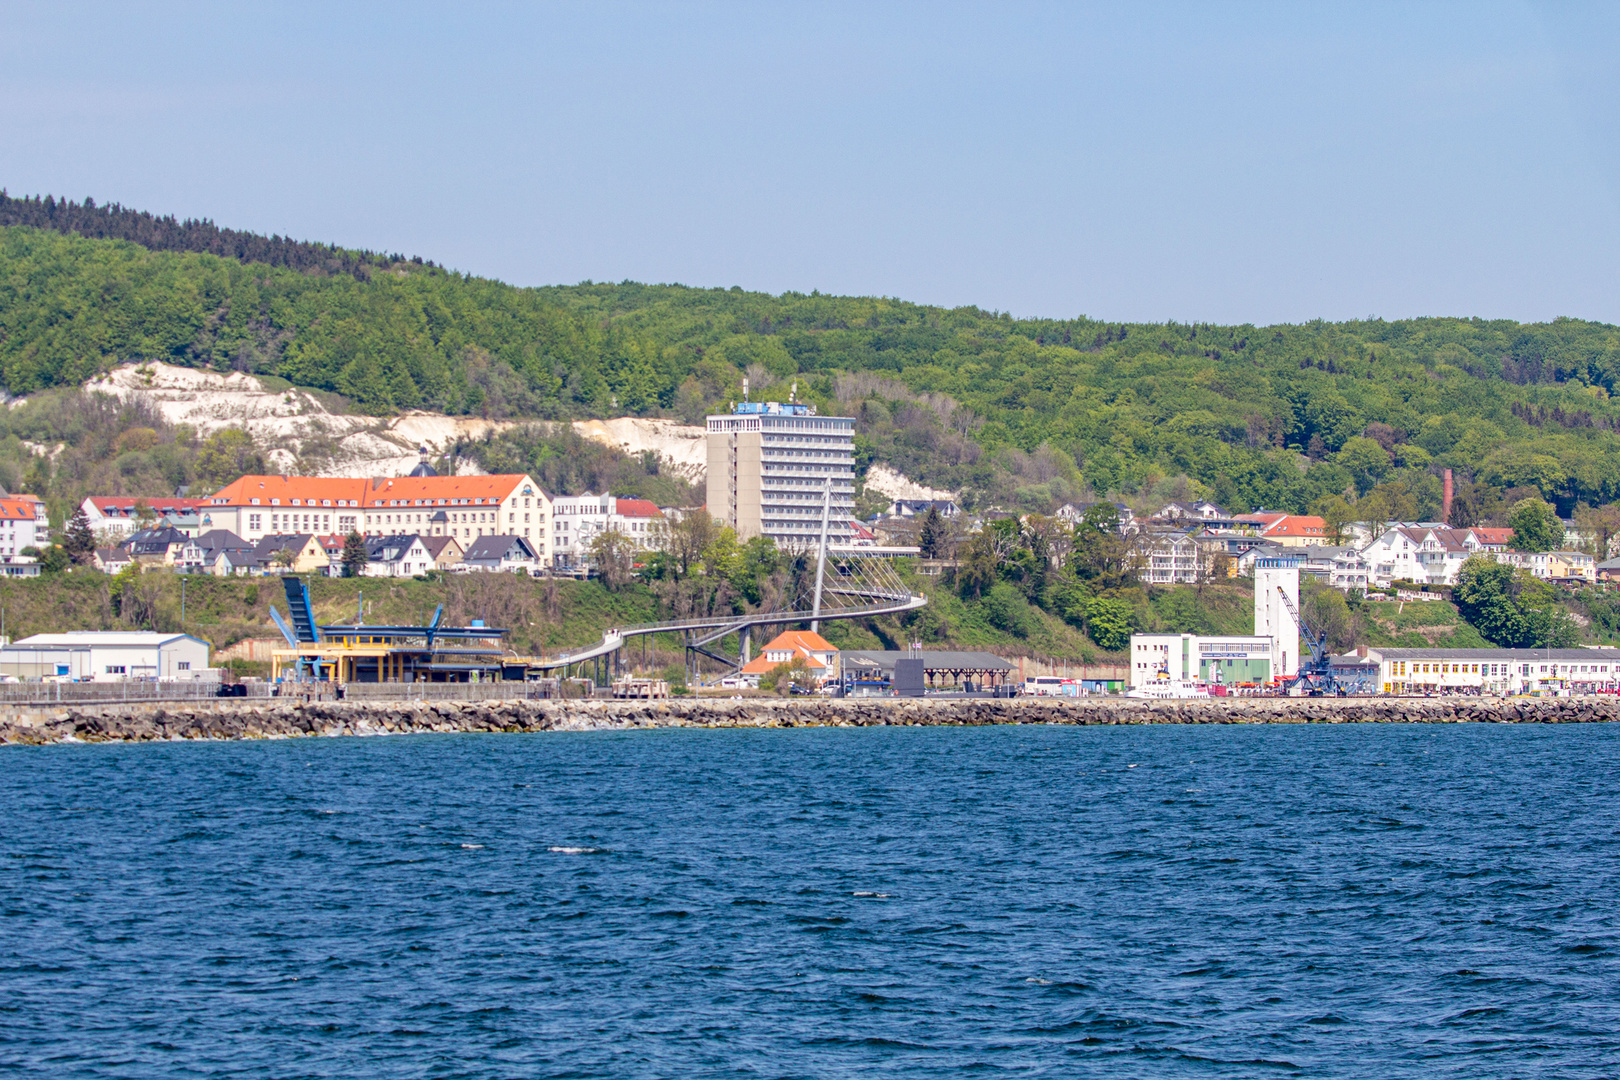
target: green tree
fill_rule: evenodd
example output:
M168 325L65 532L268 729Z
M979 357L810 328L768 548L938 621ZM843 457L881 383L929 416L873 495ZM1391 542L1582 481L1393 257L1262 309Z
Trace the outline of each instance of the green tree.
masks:
M795 655L791 661L778 664L762 675L760 681L760 689L774 691L785 697L796 689L803 692L814 691L816 679L803 655Z
M357 532L351 532L345 538L341 556L341 572L343 577L356 577L362 574L369 562L369 556L364 538Z
M1129 644L1132 628L1132 618L1133 610L1130 604L1120 599L1099 597L1088 600L1085 611L1086 631L1091 640L1104 650L1111 652L1122 652Z
M1590 543L1591 552L1598 561L1610 559L1610 551L1616 537L1620 537L1620 504L1611 504L1600 507L1579 506L1574 516L1577 523L1591 538Z
M1553 550L1562 546L1564 531L1563 525L1554 508L1540 499L1526 498L1514 504L1507 523L1514 530L1510 545L1517 550L1527 552L1544 552Z
M74 563L83 564L93 555L95 548L95 538L89 524L87 515L81 503L75 510L68 524L64 536L62 546Z
M992 626L1021 638L1028 638L1038 631L1040 625L1038 617L1022 592L1008 582L997 582L980 601L986 617Z
M46 549L39 561L42 572L51 574L60 573L68 569L73 561L69 553L61 546L53 545Z
M604 588L611 592L616 591L629 580L633 561L637 548L634 540L628 535L616 529L606 529L594 535L587 547L590 559Z
M1310 507L1313 513L1323 518L1325 535L1335 545L1343 544L1347 525L1358 520L1357 510L1348 503L1342 496L1336 494L1321 497Z
M1348 439L1341 450L1334 457L1334 461L1349 471L1355 482L1357 494L1364 495L1373 489L1390 469L1390 454L1377 442L1372 439L1358 436Z
M1453 599L1463 617L1489 641L1503 648L1525 648L1533 642L1532 631L1518 602L1518 597L1528 575L1516 574L1512 567L1480 554L1468 559L1459 570L1458 579L1453 591Z
M923 517L919 532L919 552L921 557L931 559L943 559L949 557L947 553L950 539L950 531L947 523L936 506L931 506Z
M195 461L195 470L198 483L210 493L245 475L258 474L265 472L265 463L250 434L242 428L225 428L204 441L199 449Z

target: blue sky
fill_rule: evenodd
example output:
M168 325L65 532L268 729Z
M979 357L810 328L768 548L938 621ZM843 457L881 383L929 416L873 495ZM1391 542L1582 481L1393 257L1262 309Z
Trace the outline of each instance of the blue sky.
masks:
M1620 321L1620 16L1610 7L1503 5L1149 4L323 5L0 5L0 183L13 194L67 193L259 231L426 256L458 269L523 285L618 279L887 296L1048 316L1253 323L1442 314L1537 320L1563 315Z

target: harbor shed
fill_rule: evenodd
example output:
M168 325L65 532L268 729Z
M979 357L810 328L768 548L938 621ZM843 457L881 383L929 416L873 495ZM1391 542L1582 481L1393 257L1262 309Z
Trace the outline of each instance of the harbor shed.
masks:
M1013 665L1000 657L983 652L917 650L849 650L844 652L842 660L845 680L893 680L896 660L921 659L925 685L934 688L949 686L962 688L971 683L975 689L983 690L1006 683L1011 677Z
M0 647L0 673L26 681L63 677L83 681L155 680L187 680L216 677L209 665L209 643L192 635L146 631L87 631L36 635Z

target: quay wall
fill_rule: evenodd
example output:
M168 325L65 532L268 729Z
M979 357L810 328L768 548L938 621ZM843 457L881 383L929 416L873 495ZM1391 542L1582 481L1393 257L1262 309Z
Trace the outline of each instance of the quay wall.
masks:
M0 707L0 744L381 735L415 733L581 731L671 727L750 728L1024 724L1105 725L1166 723L1187 724L1402 722L1560 723L1620 721L1620 699L1609 697L1550 699L1455 698L1134 700L1112 699L823 700L767 699L639 701L553 701L395 702L266 700Z

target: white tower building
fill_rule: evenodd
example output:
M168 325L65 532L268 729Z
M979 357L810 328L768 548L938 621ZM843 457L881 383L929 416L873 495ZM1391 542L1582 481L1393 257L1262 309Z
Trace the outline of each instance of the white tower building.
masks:
M1298 611L1299 573L1297 560L1285 558L1258 558L1255 563L1255 635L1271 637L1271 670L1273 678L1297 675L1301 633L1298 621L1290 610Z

